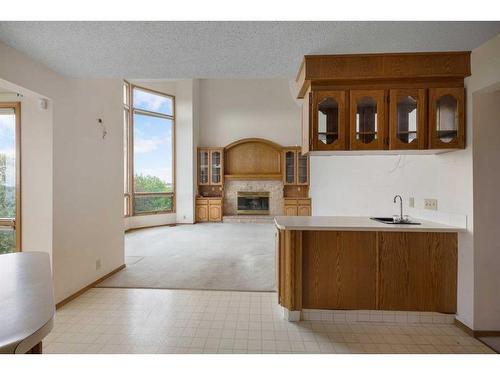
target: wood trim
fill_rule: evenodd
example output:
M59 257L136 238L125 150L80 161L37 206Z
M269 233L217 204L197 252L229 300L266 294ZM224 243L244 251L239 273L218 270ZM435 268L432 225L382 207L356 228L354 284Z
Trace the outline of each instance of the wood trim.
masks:
M256 180L281 180L282 178L282 174L226 174L225 176L224 174L224 179L229 180L249 180L247 179Z
M465 78L471 74L470 65L470 51L459 51L455 52L396 53L354 54L330 55L305 55L296 79L298 90L297 97L302 99L308 88L316 81L371 80L418 78Z
M14 226L16 237L16 244L15 249L17 252L22 251L22 194L21 190L22 188L21 179L22 175L21 170L21 155L22 157L21 148L21 102L0 102L0 108L10 108L14 110L16 122L15 127L15 148L16 146L15 155L16 159L15 164L15 172L16 180L15 184L16 214Z
M224 151L226 151L232 148L241 144L252 142L254 142L263 143L273 147L274 148L279 151L282 149L282 146L274 142L261 138L244 138L233 142L229 144L224 147Z
M81 295L90 289L94 287L100 283L114 274L125 268L126 267L125 263L97 280L89 284L73 294L56 304L56 310L62 307L68 303Z
M461 329L470 336L475 338L484 337L495 337L500 336L500 330L474 330L467 326L466 324L455 318L454 322L454 326L455 325Z
M127 233L132 232L138 230L151 228L162 227L172 227L180 225L191 225L193 224L183 223L176 224L178 223L174 224L162 224L143 226L130 228L125 230L124 233Z

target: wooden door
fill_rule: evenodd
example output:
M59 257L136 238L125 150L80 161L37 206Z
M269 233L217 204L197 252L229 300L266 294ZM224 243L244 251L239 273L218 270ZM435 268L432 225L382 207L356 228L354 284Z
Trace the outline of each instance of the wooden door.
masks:
M297 166L296 149L284 149L283 154L283 181L284 185L295 185L297 180Z
M433 311L445 313L456 313L457 295L457 233L379 232L378 246L379 250L379 304L378 308L382 310L423 311Z
M220 203L210 203L209 206L209 221L221 221L222 219L222 207Z
M465 127L464 104L464 88L430 88L429 92L429 147L432 149L455 148L465 148Z
M312 123L312 143L312 150L316 151L321 150L329 151L336 150L346 150L346 135L347 131L346 120L346 91L313 91L313 101L311 117Z
M425 89L390 89L389 120L389 149L393 150L414 149L422 149L426 148L426 134L425 132L427 119L426 110L426 100Z
M377 270L376 253L376 232L361 232L313 231L302 231L302 238L302 263L303 308L312 309L367 309L372 310L376 308L376 274Z
M204 222L208 221L208 205L196 205L196 221L199 222Z
M350 90L350 148L353 150L382 150L387 148L388 144L387 134L386 109L386 95L385 90Z
M284 210L285 216L298 216L298 206L296 205L285 205Z
M208 149L199 148L198 151L198 185L209 185L210 181L210 153Z

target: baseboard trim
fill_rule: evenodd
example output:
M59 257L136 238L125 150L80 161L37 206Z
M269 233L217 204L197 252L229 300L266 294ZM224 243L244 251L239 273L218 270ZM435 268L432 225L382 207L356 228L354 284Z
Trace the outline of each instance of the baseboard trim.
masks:
M469 327L462 322L456 319L455 318L454 323L454 324L460 328L465 332L472 337L476 338L481 337L500 336L500 331L496 330L474 330Z
M78 297L90 289L94 287L100 283L114 274L125 268L126 266L127 265L123 264L122 265L95 281L89 284L83 288L68 297L56 304L56 310L62 307L74 299Z

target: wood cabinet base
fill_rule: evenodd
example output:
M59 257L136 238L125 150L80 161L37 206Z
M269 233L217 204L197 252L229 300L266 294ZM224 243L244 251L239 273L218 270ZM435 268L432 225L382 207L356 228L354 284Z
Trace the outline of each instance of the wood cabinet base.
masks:
M341 231L298 231L280 230L278 234L277 249L277 276L279 303L290 311L299 311L303 309L393 310L400 311L423 311L447 313L455 313L457 296L457 233Z

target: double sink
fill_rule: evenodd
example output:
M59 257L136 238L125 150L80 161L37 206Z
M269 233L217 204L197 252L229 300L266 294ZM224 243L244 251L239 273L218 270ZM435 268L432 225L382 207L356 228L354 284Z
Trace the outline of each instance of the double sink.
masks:
M419 225L422 224L418 222L408 221L400 220L402 221L394 221L393 217L372 217L369 219L387 224L409 225Z

